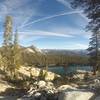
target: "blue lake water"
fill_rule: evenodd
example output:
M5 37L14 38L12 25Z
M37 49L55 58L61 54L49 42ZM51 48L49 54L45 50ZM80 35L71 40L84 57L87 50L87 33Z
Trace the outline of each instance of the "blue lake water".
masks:
M77 71L77 70L88 71L92 71L92 67L88 66L70 66L66 68L64 68L61 66L57 67L49 67L48 70L57 74L63 75L66 74Z

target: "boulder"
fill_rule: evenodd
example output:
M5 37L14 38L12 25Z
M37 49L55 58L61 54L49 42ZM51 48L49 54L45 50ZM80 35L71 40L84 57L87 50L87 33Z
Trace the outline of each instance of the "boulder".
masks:
M96 89L100 90L100 80L98 79L93 79L89 85L89 88L91 89L98 90Z
M42 80L37 83L37 84L39 88L44 88L46 86L46 82Z
M69 84L73 87L78 88L80 86L74 83Z
M69 90L74 90L78 89L69 85L63 85L57 88L59 89L57 89L59 92Z
M94 99L96 100L100 100L100 96L98 96Z
M94 83L96 87L100 87L100 80L98 79L94 79Z
M34 78L35 77L39 77L40 75L41 69L40 68L32 67L27 67L21 66L21 67L18 71L24 75L30 77L30 76ZM47 81L51 81L55 79L55 75L57 77L62 77L59 75L49 71L43 70L43 74L45 74L47 71L47 75L43 78Z
M31 72L32 74L32 76L37 77L38 77L40 73L40 69L36 68L32 68Z
M54 88L54 84L51 82L47 82L46 84L46 88L50 89Z
M82 73L78 73L73 76L74 79L78 79L83 80L84 79L84 75L86 75Z
M21 98L16 99L16 100L36 100L34 97L21 97ZM10 98L9 100L11 100ZM8 99L7 99L8 100ZM15 99L14 100L15 100Z
M69 91L67 92L61 92L58 97L58 100L90 100L90 98L93 98L91 97L95 94L91 92L88 92L84 91L86 92L82 91Z
M55 76L55 74L51 72L47 72L47 76L46 74L45 79L47 81L54 80Z

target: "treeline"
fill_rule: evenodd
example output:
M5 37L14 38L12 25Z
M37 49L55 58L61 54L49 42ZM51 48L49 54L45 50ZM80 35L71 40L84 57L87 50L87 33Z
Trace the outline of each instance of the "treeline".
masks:
M73 64L88 65L89 63L88 58L90 57L86 56L81 56L77 55L79 56L75 55L71 56L73 55L61 55L57 54L59 55L55 54L57 55L51 54L37 54L39 55L33 54L24 54L23 59L24 62L26 62L26 64L31 66L34 65L40 67L42 67L43 65L43 67L47 65L50 66L60 66L64 64L68 64L72 65Z
M75 55L71 56L73 55L47 55L48 63L51 64L61 65L66 64L83 64L81 65L85 64L88 64L88 56L83 56Z

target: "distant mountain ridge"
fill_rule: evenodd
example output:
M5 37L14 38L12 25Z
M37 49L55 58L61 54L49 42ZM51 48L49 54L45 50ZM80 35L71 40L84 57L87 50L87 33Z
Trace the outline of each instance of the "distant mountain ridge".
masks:
M39 49L33 45L28 47L21 46L19 45L21 52L21 61L23 65L29 65L30 66L38 64L44 64L45 63L45 59L44 58L46 57L43 57L47 54L49 59L53 59L52 61L54 61L54 56L55 57L61 57L58 55L64 56L62 55L70 56L74 56L71 58L75 59L73 57L79 56L80 58L80 56L83 57L88 57L86 56L87 54L87 50L66 50L52 49ZM4 52L3 51L3 47L0 47L0 53ZM50 55L52 56L49 56Z
M33 45L32 45L28 47L20 46L21 50L22 48L22 53L23 51L26 55L27 53L30 54L37 54L35 53L42 54L47 54L60 55L67 55L71 56L69 55L76 56L74 55L82 56L86 56L88 52L87 50L81 49L70 50L64 49L40 49ZM1 47L0 47L1 50L3 48Z
M88 51L84 49L77 49L73 50L61 49L40 49L33 45L32 45L28 47L20 47L23 48L24 52L32 54L38 53L39 54L47 54L60 55L69 55L70 57L70 55L74 56L78 55L76 56L86 56L88 53Z
M42 52L49 54L53 54L57 55L55 54L64 55L73 55L74 56L75 55L86 56L88 52L87 50L83 50L79 49L75 50L67 50L61 49L63 50L59 49L61 50L57 49L42 49Z

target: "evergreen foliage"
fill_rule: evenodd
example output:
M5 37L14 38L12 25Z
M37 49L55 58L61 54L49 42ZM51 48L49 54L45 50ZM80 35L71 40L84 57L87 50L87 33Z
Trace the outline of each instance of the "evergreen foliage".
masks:
M92 32L92 36L91 36L88 50L89 52L90 57L89 61L90 59L90 64L93 66L94 70L94 74L96 74L96 71L100 69L99 66L100 68L100 0L73 0L72 4L74 8L75 7L79 7L83 8L84 12L88 18L89 20L87 27L87 29L91 31Z
M4 44L5 46L10 44L11 42L12 44L12 25L13 25L12 21L12 17L11 16L7 16L6 19L4 26L5 27L4 36Z
M2 55L2 62L3 62L2 66L4 67L4 71L8 73L8 75L12 78L10 79L16 78L14 77L18 74L17 73L16 71L20 68L21 64L21 59L20 48L18 44L18 32L15 33L14 38L13 40L12 27L12 17L11 16L7 16L6 19L5 25L4 40L3 47L1 51Z
M96 71L99 70L100 62L100 53L99 55L100 51L99 52L100 48L99 50L100 46L100 37L98 33L96 32L95 31L92 35L92 38L91 36L88 50L89 52L90 57L89 61L90 59L90 63L94 68L94 74L96 74Z

